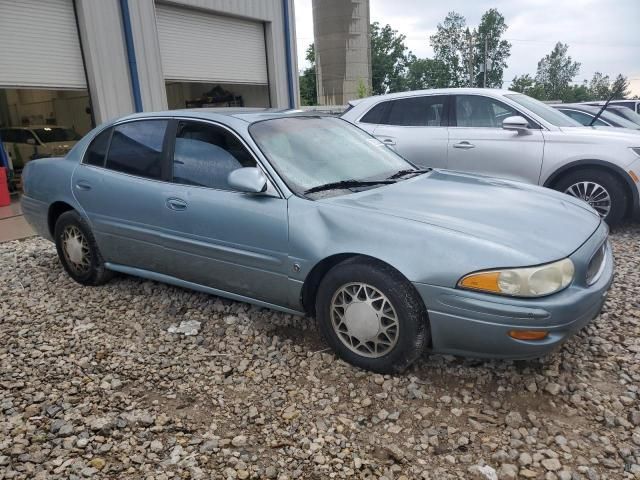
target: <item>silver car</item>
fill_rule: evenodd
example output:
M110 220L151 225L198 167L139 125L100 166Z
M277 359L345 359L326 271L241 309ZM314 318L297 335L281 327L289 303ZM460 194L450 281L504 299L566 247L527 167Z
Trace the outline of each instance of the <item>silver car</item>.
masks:
M293 313L315 315L327 343L346 361L381 373L403 370L424 351L509 358L528 358L546 354L598 314L612 279L614 266L606 225L589 205L566 195L526 184L446 171L417 169L374 138L345 121L332 117L267 112L223 114L201 110L134 115L99 127L84 137L64 159L35 159L24 168L23 214L39 234L55 242L61 263L71 277L85 286L104 283L117 271Z
M611 225L619 223L624 217L640 214L640 134L619 129L598 130L585 127L558 111L528 96L507 90L479 89L443 89L407 92L371 97L350 102L350 107L342 117L377 137L413 163L425 167L438 167L499 177L550 187L586 201Z

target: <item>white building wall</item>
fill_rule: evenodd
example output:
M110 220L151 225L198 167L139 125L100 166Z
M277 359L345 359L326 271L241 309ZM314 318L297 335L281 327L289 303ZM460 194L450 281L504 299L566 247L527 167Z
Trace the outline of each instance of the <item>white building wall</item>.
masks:
M80 34L85 64L95 120L99 124L116 117L133 112L134 108L126 49L123 33L121 12L118 0L76 0L76 4Z
M134 112L134 105L119 0L76 0L84 56L96 123L101 123L112 118ZM283 8L283 0L176 0L164 3L265 22L265 36L269 82L269 90L272 107L289 107ZM157 31L154 0L128 0L143 108L148 111L167 109L167 95L162 68ZM293 87L294 105L298 105L297 57L295 47L294 7L293 0L287 0L289 5L290 43L292 64L291 72Z

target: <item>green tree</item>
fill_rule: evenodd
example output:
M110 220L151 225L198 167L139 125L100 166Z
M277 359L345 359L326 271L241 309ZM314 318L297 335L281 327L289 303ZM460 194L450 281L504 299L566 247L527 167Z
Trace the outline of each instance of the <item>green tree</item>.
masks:
M469 83L468 53L471 33L466 26L466 18L463 16L453 11L448 13L443 22L438 24L436 33L430 37L430 42L434 52L434 58L440 62L446 70L450 80L450 86L455 87L467 86Z
M388 24L382 28L378 22L374 22L370 27L371 49L372 89L374 95L400 91L405 90L405 74L411 55L404 43L406 36L397 32Z
M558 42L550 53L544 57L538 62L537 71L535 79L537 84L541 85L544 90L544 100L562 100L566 95L572 81L580 70L580 63L573 61L572 57L568 54L569 45Z
M511 44L502 38L508 27L505 22L504 16L498 12L499 11L493 8L484 13L474 36L475 41L474 56L474 73L475 77L474 86L484 86L484 76L483 69L485 61L485 47L486 45L487 75L486 87L491 88L502 88L504 71L507 66L507 60L510 56Z
M315 60L315 52L314 45L312 42L307 49L305 58L311 64L303 73L299 78L301 105L317 105L317 80Z
M623 74L618 74L612 85L611 90L613 92L615 92L614 99L623 99L629 96L631 92L630 93L629 86L630 86L629 81L627 77L622 75Z
M534 78L532 78L529 74L525 74L521 76L515 76L509 87L510 90L525 94L534 98L540 99L544 99L544 91L541 86L536 83Z
M599 72L595 72L588 85L589 94L592 100L604 100L608 98L611 94L610 85L610 79L608 75L604 75Z
M406 75L406 85L407 90L415 90L435 88L445 88L449 86L451 82L448 70L443 62L439 60L426 58L420 60L414 56L409 62Z

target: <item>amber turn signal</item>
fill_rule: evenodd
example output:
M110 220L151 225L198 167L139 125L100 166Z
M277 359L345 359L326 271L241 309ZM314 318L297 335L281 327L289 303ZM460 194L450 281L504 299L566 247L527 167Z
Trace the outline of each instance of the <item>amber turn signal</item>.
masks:
M500 273L499 271L491 271L489 272L482 272L475 274L471 274L465 277L459 282L459 286L470 289L486 291L490 292L501 293L501 290L498 284Z
M548 335L548 331L532 330L511 330L508 334L514 339L531 341L532 340L541 340L545 339Z

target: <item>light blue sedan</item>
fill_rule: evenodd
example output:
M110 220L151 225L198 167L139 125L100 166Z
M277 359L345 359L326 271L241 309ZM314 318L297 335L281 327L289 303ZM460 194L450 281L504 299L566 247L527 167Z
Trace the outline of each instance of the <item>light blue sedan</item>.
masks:
M535 186L450 171L417 169L370 135L341 119L290 112L226 112L199 110L132 115L98 127L80 141L64 159L49 158L28 162L23 174L25 194L22 201L25 217L40 235L54 241L63 267L73 279L84 285L99 285L121 272L296 314L315 315L324 338L339 356L357 366L379 372L401 372L425 351L502 358L529 358L544 355L598 315L613 277L614 265L606 225L589 205L563 194Z

